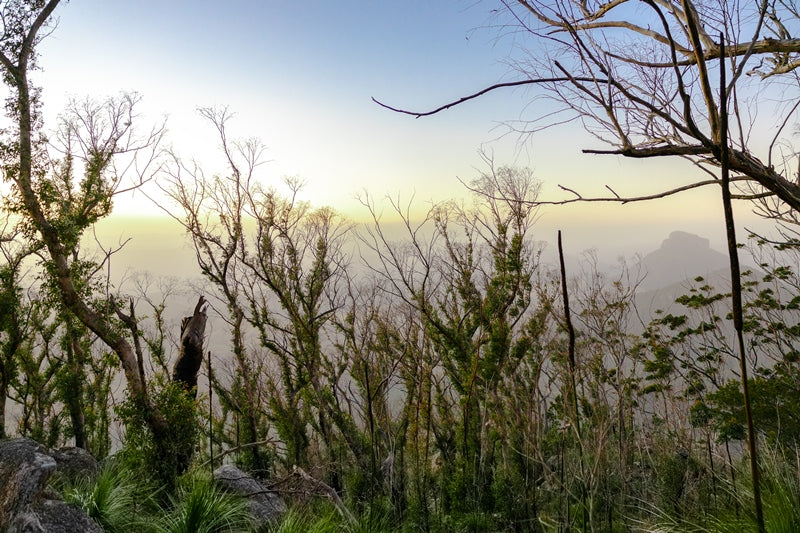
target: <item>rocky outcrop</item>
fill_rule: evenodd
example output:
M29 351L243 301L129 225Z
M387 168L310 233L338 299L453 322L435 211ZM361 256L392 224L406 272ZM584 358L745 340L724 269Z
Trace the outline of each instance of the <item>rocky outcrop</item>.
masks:
M65 447L53 450L50 453L56 462L56 473L73 484L83 481L95 479L99 475L100 469L100 463L87 451L81 448L75 447Z
M47 489L47 481L57 468L58 464L52 453L46 448L28 439L19 438L0 441L0 521L0 531L11 533L63 533L79 531L90 533L101 533L102 529L79 509L60 500Z
M213 475L215 482L225 489L243 497L249 502L251 514L259 528L265 525L277 522L286 512L287 508L283 499L276 493L266 488L257 480L233 465L223 465L215 470Z
M648 290L655 289L692 279L698 276L706 277L710 274L719 270L728 268L728 260L727 255L712 249L709 240L696 235L681 231L673 231L667 239L663 241L660 248L644 256L641 261L641 266L646 275L641 285L641 289Z
M44 500L27 512L17 516L8 527L8 533L102 533L103 529L78 508L59 500Z

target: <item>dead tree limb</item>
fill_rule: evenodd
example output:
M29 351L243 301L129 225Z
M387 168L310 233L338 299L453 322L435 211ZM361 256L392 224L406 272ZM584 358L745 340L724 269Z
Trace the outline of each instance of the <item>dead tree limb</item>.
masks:
M720 69L720 150L722 194L731 277L732 315L737 338L745 415L748 433L748 445L756 519L759 533L766 532L761 494L756 431L754 425L749 387L748 368L745 343L743 335L744 329L741 276L733 212L729 187L728 148L728 122L726 80L726 65L721 60ZM724 51L725 45L723 37L720 34L720 48Z
M207 307L205 298L201 295L192 316L185 317L182 322L181 333L180 352L173 369L172 381L181 383L186 391L191 392L196 399L197 390L198 374L203 361L203 344L207 315L206 311Z
M330 500L342 517L346 519L351 524L356 524L357 520L344 504L337 492L331 487L325 483L313 477L300 467L294 465L293 473L305 482L309 484L313 489L318 490L326 496Z
M537 200L531 203L536 206L547 205L562 205L574 203L607 202L625 204L660 199L694 189L710 185L720 185L720 181L716 179L710 179L696 182L651 194L638 196L621 196L609 186L605 186L614 196L585 197L578 191L560 184L558 186L561 190L571 193L575 197L559 200ZM739 200L752 200L774 196L772 192L749 194L732 194L730 199ZM748 182L753 180L745 177L730 178L730 182ZM470 191L477 192L477 190L462 180L462 184ZM494 200L504 200L498 196L488 195L487 197Z
M552 78L539 78L500 83L487 87L477 92L443 105L433 110L419 112L407 110L390 106L372 97L372 101L381 106L392 111L413 116L417 118L433 115L450 108L481 96L497 89L535 84L553 83L573 81L583 82L608 83L608 80L585 77L554 77Z

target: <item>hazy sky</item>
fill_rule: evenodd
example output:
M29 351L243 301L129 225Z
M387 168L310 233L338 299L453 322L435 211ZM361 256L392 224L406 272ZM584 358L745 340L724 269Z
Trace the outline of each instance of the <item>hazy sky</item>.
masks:
M600 147L574 123L524 138L508 132L502 124L542 112L527 105L536 92L526 89L497 92L430 118L415 119L387 111L370 102L371 95L404 108L427 109L500 81L516 79L504 62L514 43L502 37L491 9L498 7L493 1L341 1L337 2L160 0L113 2L106 0L74 0L58 8L59 25L40 47L42 70L33 79L43 86L46 120L53 120L69 95L101 97L134 90L144 97L145 124L168 115L169 141L182 156L210 162L217 143L213 130L195 113L198 106L227 106L238 115L230 125L233 136L262 138L272 162L263 167L263 182L279 184L283 175L299 175L307 184L304 196L316 205L329 204L358 221L367 215L355 197L366 189L373 197L415 195L417 205L466 195L458 179L471 180L484 166L478 150L491 153L498 164L530 166L545 185L543 196L556 197L559 182L588 195L603 195L606 183L622 194L637 194L685 183L697 174L686 162L635 161L607 156L580 155L581 147ZM673 228L693 232L720 242L724 231L716 189L642 205L574 206L542 210L539 228L541 240L553 240L556 228L564 228L566 241L580 248L609 241L622 250L648 242L660 242ZM141 194L116 204L120 214L154 213L156 209Z

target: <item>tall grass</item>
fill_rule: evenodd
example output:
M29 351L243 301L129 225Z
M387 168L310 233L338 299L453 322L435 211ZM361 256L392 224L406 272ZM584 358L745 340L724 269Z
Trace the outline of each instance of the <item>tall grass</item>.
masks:
M146 528L147 516L156 509L154 497L157 490L151 485L144 482L123 465L116 462L110 462L105 465L96 479L91 482L81 482L75 486L66 488L64 495L65 500L78 506L107 532L127 532L140 527Z
M325 509L294 508L287 512L279 523L269 529L269 533L333 533L342 531L342 525L341 518L335 510L329 508Z
M280 522L269 529L269 533L386 533L394 531L401 531L401 528L392 526L390 515L380 508L368 508L352 522L347 520L335 509L328 505L309 505L311 506L296 507L289 510Z
M795 533L800 531L800 465L800 450L795 449L791 454L795 456L793 461L784 449L774 446L763 446L760 466L763 484L762 489L765 523L767 533ZM736 487L728 487L731 501L736 501L735 507L722 509L716 516L700 517L675 517L666 512L656 509L652 513L658 523L655 527L647 530L659 533L740 533L757 530L756 518L753 512L752 492L749 491L749 479L742 477Z
M251 518L247 501L228 492L214 484L213 480L206 473L190 472L180 482L176 496L172 500L172 506L156 524L155 530L160 533L215 533L252 531L254 527Z
M155 484L143 480L123 463L112 462L105 466L96 480L64 489L65 500L78 506L107 532L124 533L135 531L142 533L228 533L250 531L254 529L247 502L217 486L207 473L190 472L181 478L175 494L168 498Z

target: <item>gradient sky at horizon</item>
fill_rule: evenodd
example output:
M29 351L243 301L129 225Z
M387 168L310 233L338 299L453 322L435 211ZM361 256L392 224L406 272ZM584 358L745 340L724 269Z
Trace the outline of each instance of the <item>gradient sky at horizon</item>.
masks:
M369 99L374 96L392 105L426 110L500 81L516 79L504 61L515 43L503 30L490 2L445 0L308 2L242 0L234 2L140 0L136 2L73 1L58 7L59 26L40 44L40 71L32 79L43 87L45 119L51 124L70 96L99 98L133 90L142 95L145 126L167 115L168 141L183 158L195 158L215 170L223 170L213 156L218 143L211 125L204 123L195 110L204 106L228 106L236 115L230 125L232 136L261 138L271 162L263 167L263 182L280 186L282 176L298 175L306 184L302 197L317 205L331 205L356 221L367 215L356 197L366 191L374 198L399 197L423 209L435 201L468 196L460 180L469 181L486 168L479 151L491 154L497 164L529 166L544 184L542 196L563 197L556 185L563 184L588 196L607 196L606 183L623 195L650 193L688 182L698 172L682 161L633 161L611 156L581 155L582 147L602 148L574 122L525 137L509 132L503 124L547 111L542 102L531 103L535 89L501 90L432 117L417 119L383 110ZM675 229L693 232L720 242L724 233L716 189L638 205L583 205L542 209L540 224L544 233L560 228L573 232L578 247L603 246L602 240L624 239L633 246L648 240L659 242ZM150 214L160 212L142 194L115 203L119 215Z

